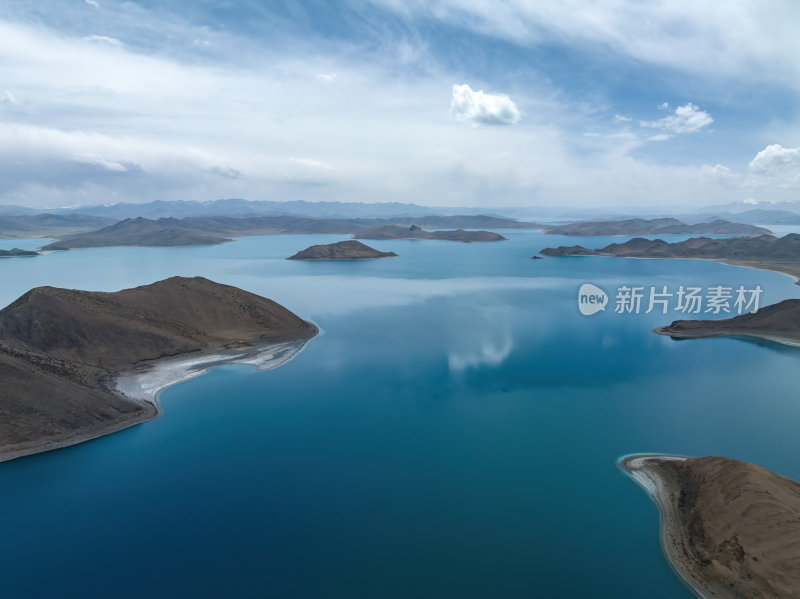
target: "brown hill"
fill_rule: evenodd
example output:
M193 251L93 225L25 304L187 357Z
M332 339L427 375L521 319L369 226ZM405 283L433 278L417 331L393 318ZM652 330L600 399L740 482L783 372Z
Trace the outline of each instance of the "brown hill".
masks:
M653 332L677 338L701 338L723 336L749 336L800 344L800 299L789 299L760 309L756 312L737 316L732 318L716 320L677 320L669 325L657 328Z
M142 246L153 247L176 246L211 245L223 243L230 240L220 235L206 233L180 220L172 218L165 218L155 221L144 218L125 219L102 229L65 238L44 246L42 250L59 250L81 248L120 246Z
M64 445L110 432L153 417L155 408L120 397L113 391L117 375L166 357L190 354L201 355L221 348L314 337L318 329L271 300L202 278L175 277L149 285L112 293L81 291L43 287L32 289L0 312L0 458L18 452L40 451L50 444Z
M312 246L288 258L290 260L355 260L372 259L398 256L393 252L382 252L355 240L350 240L329 244Z
M676 571L700 596L724 599L742 598L785 599L800 597L800 484L759 466L722 457L677 459L670 456L634 456L623 459L622 466L636 476L642 474L654 482L653 492L662 514L662 545Z
M588 249L582 246L562 246L555 248L546 248L540 252L547 256L608 256L619 257L701 259L713 260L733 264L780 271L796 276L800 276L800 234L793 233L780 238L770 235L754 237L711 238L705 237L692 238L681 242L671 243L658 239L635 238L622 243L614 243L599 249Z

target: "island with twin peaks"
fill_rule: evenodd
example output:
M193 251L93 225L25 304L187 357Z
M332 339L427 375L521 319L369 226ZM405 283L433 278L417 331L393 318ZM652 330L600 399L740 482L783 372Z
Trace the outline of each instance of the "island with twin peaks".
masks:
M329 244L315 245L305 249L286 259L289 260L362 260L392 257L398 256L393 252L383 252L373 248L357 240L348 240Z

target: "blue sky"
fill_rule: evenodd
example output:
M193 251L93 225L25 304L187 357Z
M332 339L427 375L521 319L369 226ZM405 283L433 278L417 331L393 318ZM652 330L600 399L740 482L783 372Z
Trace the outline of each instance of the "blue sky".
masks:
M506 0L216 1L175 2L96 0L44 0L34 3L0 0L0 202L41 207L163 199L207 200L228 197L281 200L395 201L457 206L556 206L685 207L745 200L790 201L800 200L800 3L792 1L670 1Z

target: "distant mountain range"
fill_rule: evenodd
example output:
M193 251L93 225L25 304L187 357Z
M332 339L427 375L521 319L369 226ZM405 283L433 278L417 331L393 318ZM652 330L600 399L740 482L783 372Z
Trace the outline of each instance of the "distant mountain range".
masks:
M674 218L646 219L637 219L602 221L585 221L562 225L545 227L544 232L551 234L555 234L575 236L642 235L710 235L714 234L723 235L739 235L756 236L772 233L767 229L749 224L736 223L724 220L715 220L691 225Z
M798 224L791 219L800 216L800 202L769 203L737 202L721 205L703 206L689 213L643 206L610 208L604 207L536 206L498 207L435 207L409 203L328 202L259 200L255 201L235 198L206 201L156 201L134 204L130 203L38 209L11 205L0 205L0 215L81 214L104 217L114 220L139 217L153 218L181 218L193 216L279 216L289 215L318 218L353 219L384 219L432 216L448 216L481 212L509 219L557 221L563 222L592 219L599 220L621 220L645 216L649 218L674 217L689 223L719 219L758 224Z
M468 243L478 241L500 241L507 239L497 233L481 230L472 230L468 231L463 229L439 231L426 231L414 224L408 227L399 225L386 225L381 227L363 232L356 235L357 239L426 239L456 241Z
M710 213L702 216L707 217L726 219L733 219L742 223L751 223L781 225L795 225L800 224L800 213L787 210L771 209L765 209L757 208L734 213L732 212Z
M399 225L395 222L409 219L315 219L291 216L238 218L225 216L149 219L142 217L127 219L101 229L65 237L43 247L42 250L59 250L94 247L119 246L174 246L211 245L225 242L236 236L279 234L340 234L369 235L383 227L390 227L394 235L388 236L387 230L381 231L382 238L406 238L449 239L464 241L501 240L502 236L486 231L447 231L427 232L414 225ZM412 220L423 223L432 222L447 227L490 225L511 228L538 228L542 225L484 216L435 217L430 221L426 218Z

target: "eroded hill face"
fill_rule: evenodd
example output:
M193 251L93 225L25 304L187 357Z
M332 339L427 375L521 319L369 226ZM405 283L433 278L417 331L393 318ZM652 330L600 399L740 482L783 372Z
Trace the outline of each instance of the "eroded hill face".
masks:
M150 408L119 397L111 391L113 378L120 372L159 358L207 352L226 347L314 337L317 329L277 303L257 295L202 278L173 277L153 284L112 293L82 291L43 287L32 289L0 312L0 460L4 452L66 438L94 428L120 425L152 416Z
M197 277L191 279L175 277L154 284L112 293L79 291L46 287L33 289L0 312L0 343L17 349L106 368L126 368L140 361L194 351L200 351L256 338L275 339L309 330L309 325L285 308L263 297Z
M678 514L687 539L693 565L698 577L729 589L731 597L800 597L800 484L756 465L721 457L705 457L665 463L661 467L672 471L679 485Z

